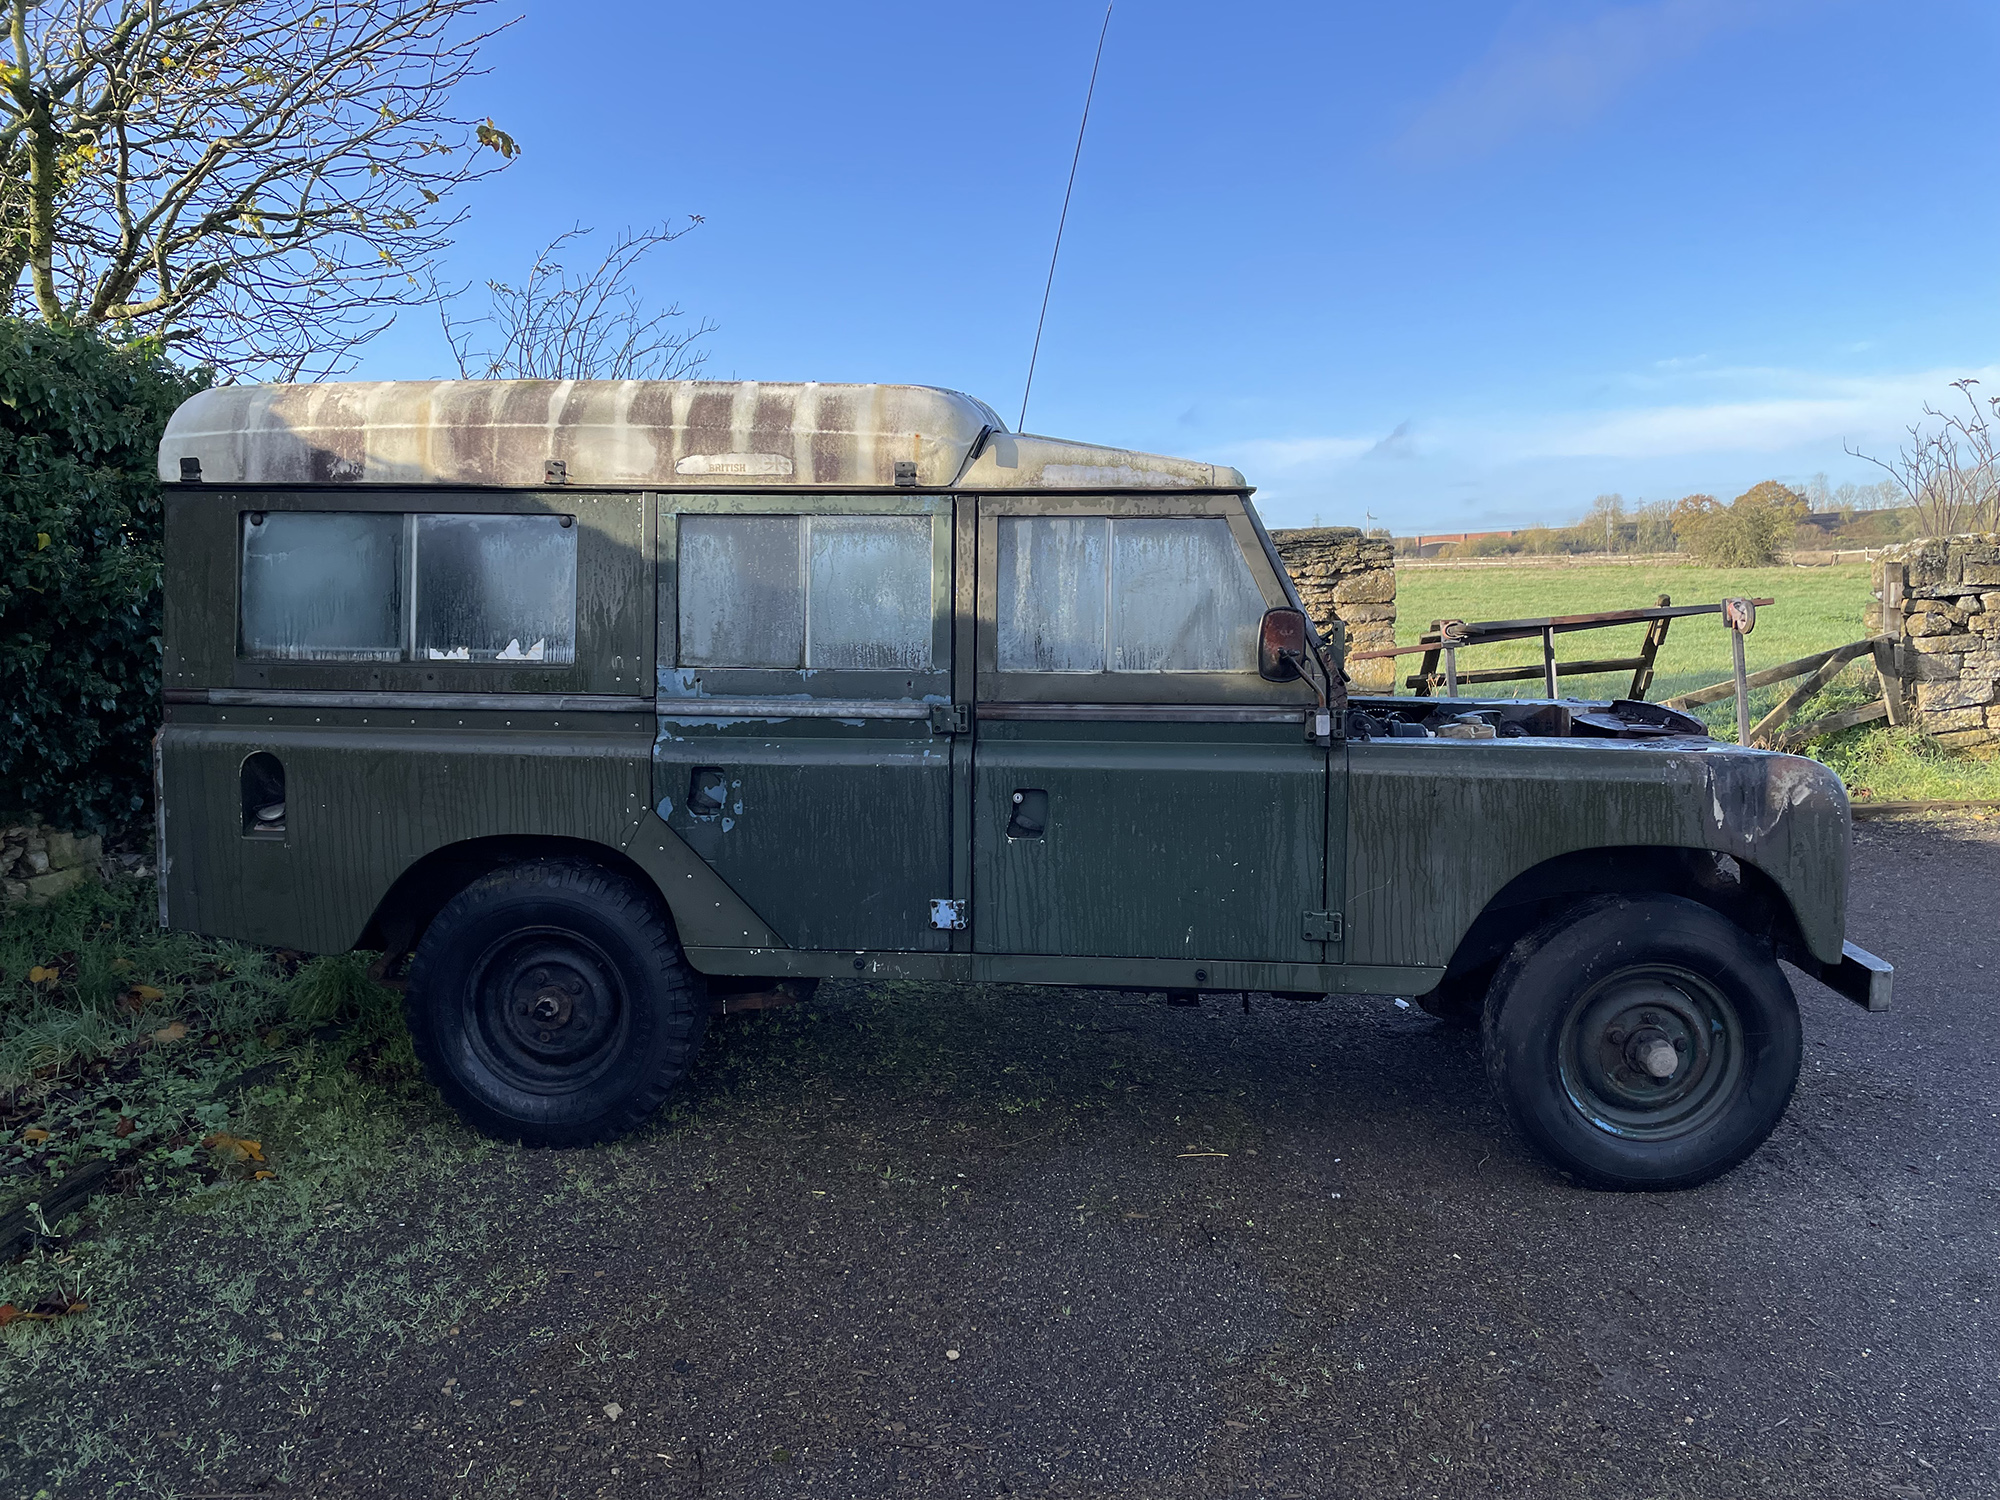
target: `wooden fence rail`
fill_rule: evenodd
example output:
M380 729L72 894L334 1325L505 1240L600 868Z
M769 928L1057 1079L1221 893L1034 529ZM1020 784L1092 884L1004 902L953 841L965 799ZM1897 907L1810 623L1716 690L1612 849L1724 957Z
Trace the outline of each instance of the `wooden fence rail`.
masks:
M1872 636L1748 675L1744 686L1752 689L1800 678L1806 679L1749 730L1748 744L1789 752L1821 736L1882 718L1899 727L1909 722L1894 638ZM1863 705L1779 732L1799 709L1852 662L1865 655L1871 657L1882 696ZM1685 710L1732 696L1738 689L1733 679L1664 700L1662 706Z

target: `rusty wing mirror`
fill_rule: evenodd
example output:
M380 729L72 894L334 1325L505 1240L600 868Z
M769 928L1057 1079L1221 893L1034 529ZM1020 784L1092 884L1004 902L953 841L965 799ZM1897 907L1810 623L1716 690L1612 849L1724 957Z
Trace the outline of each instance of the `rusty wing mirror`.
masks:
M1265 680L1280 682L1296 680L1302 676L1302 665L1307 649L1307 624L1305 615L1297 608L1281 606L1267 609L1260 622L1258 652L1258 672Z

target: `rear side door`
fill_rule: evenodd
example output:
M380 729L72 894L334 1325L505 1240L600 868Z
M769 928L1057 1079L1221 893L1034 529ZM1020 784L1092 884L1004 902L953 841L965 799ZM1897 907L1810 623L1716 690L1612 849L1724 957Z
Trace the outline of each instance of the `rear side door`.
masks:
M801 497L669 495L660 498L659 718L654 755L654 809L788 944L801 949L940 951L950 948L950 917L938 920L932 902L952 897L951 739L932 726L951 701L952 510L948 496Z
M1337 909L1327 832L1346 823L1329 771L1331 753L1306 731L1314 694L1304 683L1267 683L1256 674L1257 625L1265 608L1290 602L1240 496L984 497L978 518L977 733L974 774L974 939L980 953L1299 963L1339 961L1322 914Z

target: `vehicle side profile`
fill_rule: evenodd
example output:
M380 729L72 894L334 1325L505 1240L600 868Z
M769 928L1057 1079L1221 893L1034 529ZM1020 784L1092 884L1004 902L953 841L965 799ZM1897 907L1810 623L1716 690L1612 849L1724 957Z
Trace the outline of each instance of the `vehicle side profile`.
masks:
M307 951L377 950L400 972L417 1051L443 1094L476 1129L537 1144L586 1144L630 1130L682 1079L720 993L842 976L1322 996L1407 994L1450 1023L1482 1026L1489 1074L1515 1127L1580 1181L1611 1187L1685 1187L1740 1162L1783 1115L1800 1065L1800 1016L1780 958L1874 1010L1888 1004L1889 966L1844 942L1849 820L1841 783L1817 762L1712 742L1698 722L1645 704L1349 696L1338 639L1320 640L1236 470L1011 432L987 405L953 392L912 386L698 382L456 382L218 388L193 397L169 422L159 453L166 498L165 724L157 744L163 925Z

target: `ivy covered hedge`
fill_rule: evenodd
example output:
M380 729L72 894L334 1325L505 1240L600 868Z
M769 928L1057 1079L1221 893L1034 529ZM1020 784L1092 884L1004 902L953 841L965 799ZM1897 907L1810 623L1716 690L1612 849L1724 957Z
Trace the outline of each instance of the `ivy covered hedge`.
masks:
M208 377L180 370L156 344L121 344L97 332L0 317L0 815L33 812L51 824L77 831L110 831L142 821L150 798L150 743L159 715L162 512L156 467L156 448L167 418Z

